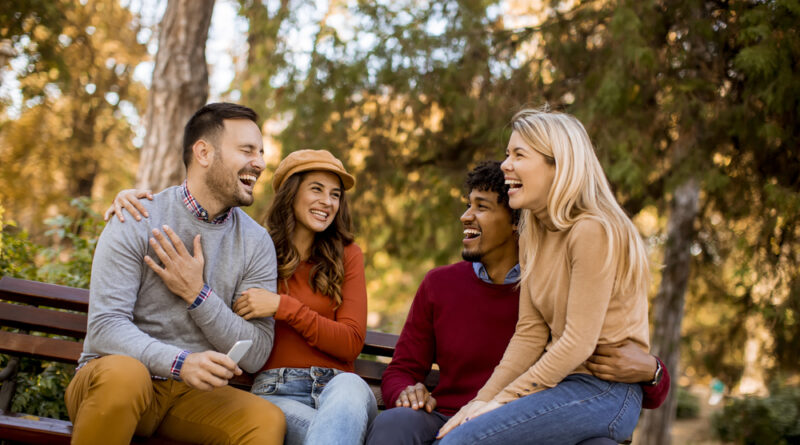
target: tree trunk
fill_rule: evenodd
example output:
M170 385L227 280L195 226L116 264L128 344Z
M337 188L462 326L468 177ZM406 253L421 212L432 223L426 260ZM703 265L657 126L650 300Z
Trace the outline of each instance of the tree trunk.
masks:
M142 150L137 178L137 187L150 189L156 192L181 182L185 176L182 142L183 128L194 112L206 103L208 92L208 72L205 56L206 42L215 0L170 0L160 26L159 45L149 95L146 122L147 135Z
M90 105L82 107L78 106L72 110L72 136L69 141L69 152L64 158L67 176L67 191L70 197L92 197L92 191L98 171L99 163L95 151L91 149L97 144L96 138L97 118L99 111L99 107ZM92 103L91 98L83 96L87 102Z
M654 315L654 330L651 351L661 358L673 379L672 387L663 406L656 410L646 410L640 422L636 443L658 445L667 445L671 443L671 429L675 416L677 404L677 386L680 349L681 326L684 309L684 297L689 280L691 255L690 249L695 237L694 222L698 213L699 183L695 178L690 178L678 187L674 193L668 225L668 236L661 285L655 300Z

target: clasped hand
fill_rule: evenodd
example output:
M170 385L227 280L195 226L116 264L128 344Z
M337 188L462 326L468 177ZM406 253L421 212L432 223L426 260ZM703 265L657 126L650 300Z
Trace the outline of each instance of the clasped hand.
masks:
M278 309L281 298L279 294L264 289L252 288L244 291L240 297L235 302L233 306L233 311L246 320L254 318L269 317L274 316Z
M191 305L203 288L204 284L203 274L204 264L201 242L201 236L197 235L194 239L194 255L190 254L181 240L169 226L164 225L163 227L166 238L157 228L152 231L154 237L148 241L164 267L159 266L150 256L145 256L144 261L163 281L170 291L177 295Z
M425 411L429 413L433 411L437 404L436 400L430 393L423 383L417 382L416 384L407 386L398 396L396 400L396 407L409 407L414 410L417 410L424 407Z
M643 350L640 346L629 340L626 340L618 343L605 345L598 345L594 353L587 361L585 365L593 375L603 380L626 383L633 383L646 382L652 380L656 371L657 359Z

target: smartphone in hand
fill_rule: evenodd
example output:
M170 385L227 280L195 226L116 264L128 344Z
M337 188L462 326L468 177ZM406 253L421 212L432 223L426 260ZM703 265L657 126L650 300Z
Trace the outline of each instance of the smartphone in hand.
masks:
M234 344L228 352L227 355L229 357L237 364L243 357L247 352L251 346L253 342L252 340L239 340Z

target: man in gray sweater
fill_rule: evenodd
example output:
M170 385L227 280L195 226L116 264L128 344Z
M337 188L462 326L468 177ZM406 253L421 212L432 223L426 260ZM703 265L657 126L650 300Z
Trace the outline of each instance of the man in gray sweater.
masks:
M256 372L265 362L273 346L273 318L246 321L231 310L234 299L249 287L276 291L277 266L274 246L266 230L237 207L253 203L253 186L264 168L262 137L255 112L246 107L225 103L204 105L185 126L183 147L188 179L180 186L168 188L143 204L148 218L138 223L109 222L99 239L93 262L87 335L77 371L64 396L73 427L73 443L129 444L133 435L152 436L197 443L282 444L286 424L281 410L265 400L227 385L229 379L243 371L225 354L237 340L252 340L252 346L238 364L248 372Z

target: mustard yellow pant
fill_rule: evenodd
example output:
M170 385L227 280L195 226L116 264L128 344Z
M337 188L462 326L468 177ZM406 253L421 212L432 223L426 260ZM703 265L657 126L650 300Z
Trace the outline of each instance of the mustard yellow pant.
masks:
M227 386L207 392L190 388L185 383L172 380L161 381L152 379L146 367L134 358L118 355L112 355L92 360L79 370L68 386L65 396L67 409L73 425L72 444L129 444L133 435L148 437L154 435L170 439L193 443L224 444L282 444L285 432L285 419L281 410L266 400L241 390Z

